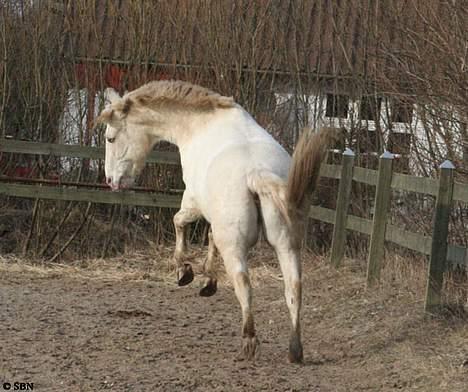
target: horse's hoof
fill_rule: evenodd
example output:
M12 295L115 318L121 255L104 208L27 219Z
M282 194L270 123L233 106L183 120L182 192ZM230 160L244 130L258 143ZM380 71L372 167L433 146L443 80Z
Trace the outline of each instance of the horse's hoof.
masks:
M199 294L203 297L209 297L214 295L217 291L217 281L216 279L208 278L205 282L203 287L201 289Z
M259 351L259 342L256 336L252 336L254 337L244 337L243 339L242 346L242 350L241 354L238 358L240 359L252 361L256 359L258 355Z
M184 266L179 268L178 271L178 284L179 286L183 286L187 285L193 281L194 277L193 269L192 268L190 264L184 264Z
M289 362L294 363L303 363L303 350L302 345L300 341L300 339L297 334L293 334L290 339L289 348L289 352L288 356Z

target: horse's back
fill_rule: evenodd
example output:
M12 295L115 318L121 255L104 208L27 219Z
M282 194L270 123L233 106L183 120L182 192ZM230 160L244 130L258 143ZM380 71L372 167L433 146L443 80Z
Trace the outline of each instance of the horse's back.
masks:
M268 169L286 180L291 158L285 149L263 128L256 122L250 114L240 107L233 110L234 114L229 118L229 124L216 126L216 130L219 142L217 143L219 151L214 164L218 164L222 162L235 163L230 169L248 172L255 169Z

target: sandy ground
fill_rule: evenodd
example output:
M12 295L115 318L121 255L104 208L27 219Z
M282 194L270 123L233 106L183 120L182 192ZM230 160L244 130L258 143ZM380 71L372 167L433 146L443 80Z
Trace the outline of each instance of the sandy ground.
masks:
M50 267L36 266L14 259L0 258L0 391L4 382L31 382L35 391L376 391L468 391L468 323L459 319L426 318L422 312L422 294L407 284L395 280L376 289L364 290L364 275L361 264L350 261L338 272L319 259L305 254L303 325L304 365L293 365L286 362L289 321L282 293L281 276L268 254L254 256L252 272L254 285L256 326L261 344L260 356L255 363L235 360L240 344L240 311L232 289L228 283L222 281L215 297L199 298L197 281L186 287L177 288L173 274L167 273L167 260L142 256ZM195 266L204 258L195 254Z

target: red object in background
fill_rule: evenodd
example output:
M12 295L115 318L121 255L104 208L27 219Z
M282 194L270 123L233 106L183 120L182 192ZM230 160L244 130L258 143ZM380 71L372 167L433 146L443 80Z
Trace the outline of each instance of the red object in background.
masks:
M7 177L26 178L30 179L33 178L37 178L39 174L37 168L19 166L17 167L16 167L8 173L7 172ZM50 180L54 180L58 181L60 177L58 173L54 172L50 172L46 174L45 179Z
M88 79L88 75L87 68L85 64L80 63L75 65L75 75L80 86L81 87L87 84Z
M132 90L139 87L145 83L154 80L168 80L172 78L171 74L160 68L148 68L138 64L130 67L122 67L116 64L105 64L101 71L97 65L93 63L80 63L75 65L75 75L78 81L80 88L86 88L92 91L98 91L110 87L123 94L124 89Z
M86 88L93 91L97 91L103 88L111 87L119 91L122 87L125 71L117 65L113 64L105 64L103 71L103 79L101 82L101 74L94 64L88 64L80 63L75 65L75 75L78 81L80 88ZM101 86L103 82L105 86Z
M35 172L37 171L30 167L24 167L18 166L20 167L15 167L13 170L13 177L19 177L26 178L35 177Z
M120 91L125 72L119 67L115 65L111 64L105 66L104 80L106 85L106 87L111 87L118 91Z

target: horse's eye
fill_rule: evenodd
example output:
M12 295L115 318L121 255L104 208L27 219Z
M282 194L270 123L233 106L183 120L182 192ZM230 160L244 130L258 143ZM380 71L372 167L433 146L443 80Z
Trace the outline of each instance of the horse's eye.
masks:
M113 138L107 138L107 142L112 143L115 141L115 137Z

